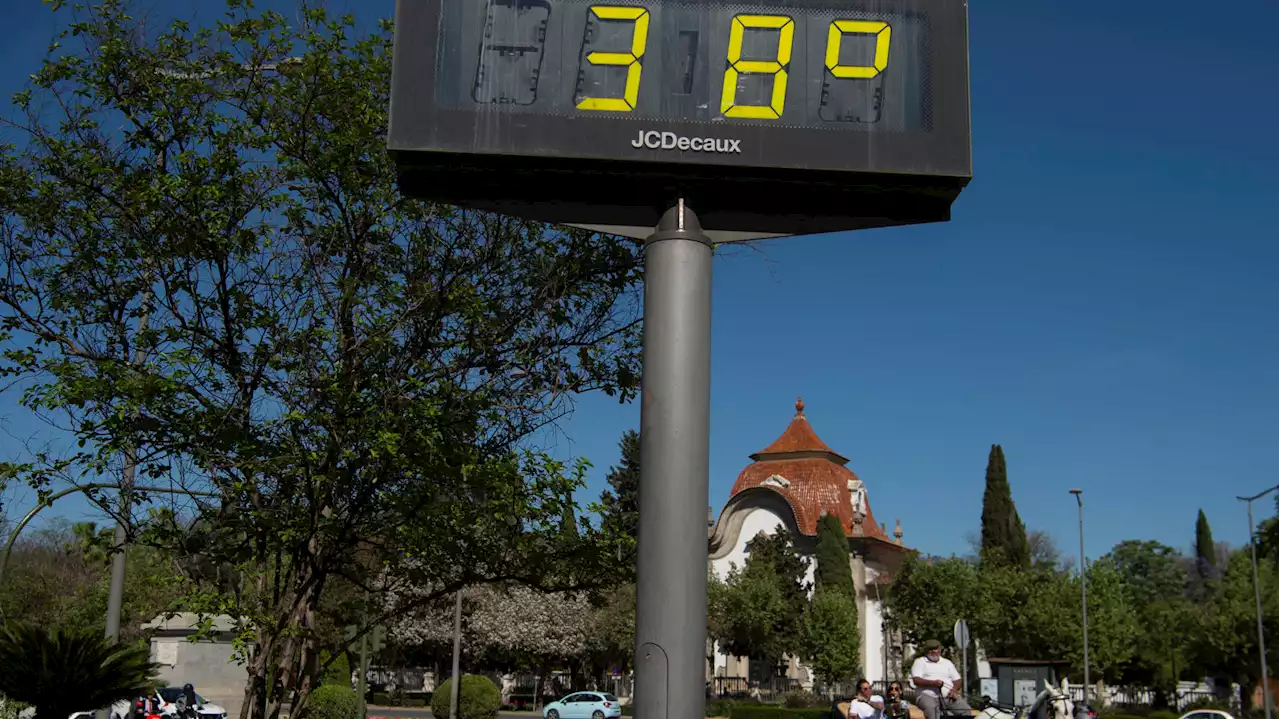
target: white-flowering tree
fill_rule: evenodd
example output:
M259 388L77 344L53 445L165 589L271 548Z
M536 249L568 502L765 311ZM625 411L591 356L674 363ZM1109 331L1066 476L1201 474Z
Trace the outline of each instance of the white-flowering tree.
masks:
M548 660L577 659L587 652L596 622L592 608L586 596L580 593L545 593L523 585L496 586L489 585L469 588L464 593L463 650L469 658L483 660L493 668L512 668L519 664L530 664ZM405 646L445 646L453 639L453 601L441 600L406 613L397 613L389 628L392 639ZM412 604L411 592L430 593L429 589L408 590L393 602Z

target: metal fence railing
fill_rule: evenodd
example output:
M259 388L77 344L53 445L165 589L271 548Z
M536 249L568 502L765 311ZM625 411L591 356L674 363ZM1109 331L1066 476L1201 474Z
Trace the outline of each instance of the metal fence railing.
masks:
M1154 689L1143 687L1105 686L1100 702L1095 691L1090 692L1091 703L1120 708L1150 708L1158 703L1160 693ZM1225 697L1209 688L1181 688L1166 695L1165 700L1172 710L1182 711L1198 703L1219 703L1231 706L1238 706L1239 699L1237 691L1233 688ZM1084 702L1083 686L1078 684L1068 685L1068 695L1073 702Z
M741 699L752 698L767 702L780 699L783 694L802 690L802 686L799 680L787 677L773 677L764 680L752 681L745 677L721 677L713 677L710 683L710 693L713 698L732 699Z

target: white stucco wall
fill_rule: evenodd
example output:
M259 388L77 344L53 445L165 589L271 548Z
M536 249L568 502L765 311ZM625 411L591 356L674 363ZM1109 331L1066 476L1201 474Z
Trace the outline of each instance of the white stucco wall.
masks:
M881 573L874 568L867 565L865 573L867 592L865 607L865 635L861 638L863 674L868 680L879 681L884 679L884 645L882 604L878 600L873 583ZM711 560L711 571L721 579L727 576L732 566L743 567L747 559L746 544L762 532L772 534L779 526L785 526L784 521L771 511L761 508L753 508L744 517L740 532L733 547L723 557ZM716 675L727 675L728 657L717 648L713 669ZM805 580L812 586L816 564L812 557L807 557L807 568Z
M881 603L874 599L874 590L865 603L866 619L866 636L862 637L863 645L863 676L871 681L880 681L885 679L884 672L884 654L883 615Z

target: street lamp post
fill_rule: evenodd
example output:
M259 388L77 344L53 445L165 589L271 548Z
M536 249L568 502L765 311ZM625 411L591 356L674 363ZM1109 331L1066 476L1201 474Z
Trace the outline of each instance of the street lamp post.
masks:
M1075 496L1078 508L1080 549L1080 571L1082 615L1083 659L1083 699L1086 705L1089 701L1089 690L1090 684L1089 661L1088 623L1087 606L1087 585L1084 538L1082 490L1078 488L1072 488L1068 492Z
M1252 511L1252 502L1278 490L1278 486L1273 486L1251 497L1237 497L1238 500L1245 502L1247 506L1249 529L1249 541L1251 552L1253 579L1255 595L1259 650L1265 719L1272 719L1271 696L1269 682L1269 674L1267 661L1260 589L1258 570L1256 542L1254 531L1255 526Z

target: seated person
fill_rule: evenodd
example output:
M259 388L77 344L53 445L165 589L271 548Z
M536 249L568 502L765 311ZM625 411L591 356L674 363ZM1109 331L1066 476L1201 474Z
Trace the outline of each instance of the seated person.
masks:
M951 661L942 657L940 643L936 640L930 639L922 644L925 654L914 661L911 671L911 679L917 691L917 704L927 719L939 719L942 714L970 716L972 711L960 691L959 683L961 676Z
M850 704L849 711L849 719L883 719L884 702L882 697L873 694L870 682L864 679L860 679L857 684L857 692Z

